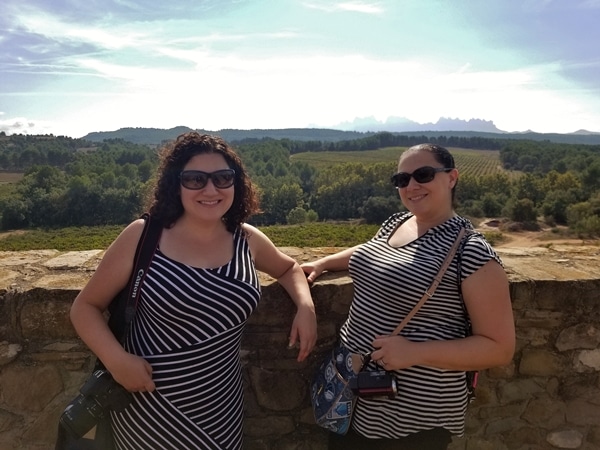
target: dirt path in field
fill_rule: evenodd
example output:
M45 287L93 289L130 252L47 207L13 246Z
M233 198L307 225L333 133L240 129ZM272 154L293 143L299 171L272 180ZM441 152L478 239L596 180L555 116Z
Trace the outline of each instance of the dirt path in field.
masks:
M14 230L16 231L0 232L0 239L2 239L8 236L13 235L17 235L24 234L27 232L24 230Z
M541 231L515 231L513 232L499 229L498 222L494 220L485 219L476 227L480 232L495 231L501 233L503 238L501 242L494 244L495 248L526 248L541 247L550 248L554 246L568 246L577 247L578 251L588 251L594 253L600 252L600 239L583 239L572 237L565 237L559 234L553 233L551 229L547 227L542 227Z

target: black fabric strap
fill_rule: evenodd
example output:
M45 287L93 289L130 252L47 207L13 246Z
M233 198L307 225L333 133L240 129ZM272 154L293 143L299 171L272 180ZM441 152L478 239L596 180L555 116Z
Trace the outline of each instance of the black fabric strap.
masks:
M163 228L157 221L153 220L149 214L147 212L141 216L145 221L145 226L137 246L134 261L134 269L129 281L129 293L127 299L125 311L125 325L128 326L135 316L139 299L141 289L141 285L156 249L157 244Z
M109 327L117 339L122 343L124 342L129 325L135 316L143 281L157 246L163 227L161 223L151 217L148 213L144 213L141 217L145 220L144 228L135 252L133 270L131 274L127 285L113 300L109 306L110 317L108 323Z

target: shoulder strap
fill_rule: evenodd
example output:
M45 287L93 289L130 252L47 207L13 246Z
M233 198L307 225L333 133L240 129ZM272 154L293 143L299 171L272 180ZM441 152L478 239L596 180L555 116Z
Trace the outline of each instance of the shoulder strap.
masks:
M109 306L110 317L108 325L113 333L122 344L125 339L127 330L136 313L142 283L155 251L163 227L159 221L153 219L148 213L144 213L141 217L145 220L144 228L135 252L133 270L131 274L127 285L113 300Z
M431 284L417 304L413 308L396 328L392 333L392 335L397 335L417 312L427 299L433 296L434 293L440 283L454 256L467 230L463 227L460 231L457 237L449 251L438 273Z
M142 283L156 249L157 244L162 231L162 226L147 213L143 213L142 217L145 221L145 226L137 246L134 261L134 269L130 278L129 285L129 291L125 311L126 326L132 321L136 313Z

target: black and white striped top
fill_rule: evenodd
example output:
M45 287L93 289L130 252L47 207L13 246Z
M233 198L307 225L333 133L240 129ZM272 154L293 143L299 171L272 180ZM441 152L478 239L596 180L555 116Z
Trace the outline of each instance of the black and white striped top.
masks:
M416 240L401 247L393 247L388 244L389 236L412 214L398 213L386 220L374 238L357 248L350 259L349 270L353 281L354 295L348 318L341 328L341 342L353 352L365 353L373 350L371 345L375 336L390 334L421 298L440 268L461 227L472 229L471 223L464 218L454 217L430 230ZM370 438L397 438L420 431L438 427L447 428L451 433L461 435L464 431L464 417L467 405L465 372L421 366L415 366L394 372L397 380L398 394L393 400L383 397L358 399L352 426L360 434ZM461 338L466 335L468 323L459 294L457 257L455 257L433 296L429 298L400 334L412 341L445 340ZM483 236L476 234L467 240L463 248L460 279L464 280L491 259L502 262ZM381 370L381 367L371 364L369 370Z
M119 450L170 449L174 450L195 449L242 449L243 391L241 367L239 356L241 334L248 318L256 307L260 297L260 286L248 245L242 230L238 229L233 236L235 248L232 260L224 266L214 269L199 269L174 261L157 250L148 271L142 287L140 303L125 346L129 352L142 356L151 364L156 390L152 393L136 393L132 404L122 413L112 415L116 445Z

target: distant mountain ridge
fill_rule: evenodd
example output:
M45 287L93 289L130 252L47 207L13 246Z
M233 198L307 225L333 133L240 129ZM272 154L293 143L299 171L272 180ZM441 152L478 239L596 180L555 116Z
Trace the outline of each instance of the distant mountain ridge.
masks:
M435 123L420 124L401 117L392 117L383 122L379 122L374 117L356 118L353 122L341 123L334 129L311 127L307 128L257 129L246 130L238 129L229 129L213 130L195 129L199 132L218 135L229 142L238 142L244 140L260 140L265 138L307 141L335 142L365 138L377 133L384 132L413 136L424 136L424 139L441 136L470 137L480 137L490 139L512 139L540 141L545 140L558 143L573 144L600 145L600 134L583 130L568 134L525 132L506 132L498 129L493 122L479 119L471 119L467 121L459 119L441 118ZM181 134L195 130L184 125L169 129L147 128L122 128L115 131L105 131L88 133L83 139L94 142L99 142L110 139L122 139L133 143L157 146L174 139Z
M182 126L169 129L145 128L122 128L115 131L93 132L81 138L93 142L99 142L110 139L120 139L139 144L158 145L174 139L181 134L190 131L218 135L229 142L234 142L249 139L259 140L264 138L279 139L286 139L302 141L316 141L335 142L343 140L350 140L363 138L375 134L371 132L367 133L327 129L308 128L268 129L256 129L250 130L230 129L214 130L194 129Z
M392 132L442 131L466 131L496 133L505 133L505 131L498 129L492 121L477 119L472 119L466 120L441 117L436 123L426 123L422 124L402 117L389 117L384 121L378 121L374 116L362 118L357 118L350 122L343 122L333 127L336 129L369 132L379 132L383 131Z

